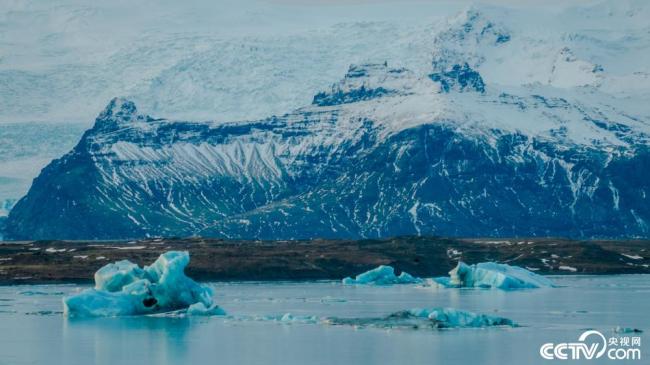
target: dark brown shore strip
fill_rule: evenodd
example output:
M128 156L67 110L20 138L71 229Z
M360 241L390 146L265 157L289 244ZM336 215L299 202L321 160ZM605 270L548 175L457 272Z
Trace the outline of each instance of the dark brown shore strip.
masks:
M59 241L7 242L0 244L0 285L44 283L91 282L95 271L106 263L127 259L142 265L152 263L160 253L170 250L189 250L192 260L187 271L188 275L202 281L303 280L338 279L359 273L382 264L394 266L398 271L404 270L414 275L425 277L445 275L461 259L468 263L493 261L526 267L540 274L621 274L650 273L650 240L599 240L581 241L548 238L516 239L491 238L481 239L465 239L430 237L400 237L388 239L344 240L255 241L193 238L181 239L172 238L131 241Z

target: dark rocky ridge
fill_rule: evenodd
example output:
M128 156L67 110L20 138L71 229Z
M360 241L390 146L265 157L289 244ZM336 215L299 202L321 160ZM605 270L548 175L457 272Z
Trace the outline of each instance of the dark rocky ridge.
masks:
M254 239L285 239L385 237L417 234L469 237L556 236L578 238L646 238L650 231L650 194L646 194L650 177L650 151L645 144L632 145L626 150L561 144L516 133L494 130L485 138L468 136L447 124L426 124L401 131L381 140L378 136L382 129L371 120L361 119L348 124L350 137L322 145L317 142L339 132L339 110L311 110L250 123L219 125L158 120L137 113L133 102L112 103L72 151L48 165L35 180L28 194L14 206L6 223L5 237L13 240L46 239L125 239L158 236L194 236Z
M161 253L168 250L188 250L192 256L187 274L199 280L299 280L338 279L359 273L382 264L390 265L418 276L427 277L445 275L460 260L470 263L494 261L531 268L542 274L621 274L650 273L650 241L574 241L562 239L462 239L427 237L400 237L390 239L370 240L255 241L203 239L199 238L146 240L128 243L123 241L74 242L70 241L42 241L0 244L0 284L75 282L90 282L96 270L107 263L125 259L131 260L141 265L150 263Z

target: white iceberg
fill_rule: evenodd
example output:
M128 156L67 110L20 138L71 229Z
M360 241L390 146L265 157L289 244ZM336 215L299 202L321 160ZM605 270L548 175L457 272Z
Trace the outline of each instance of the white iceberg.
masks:
M435 278L434 281L444 286L451 287L466 287L489 288L495 288L507 290L518 289L550 287L554 287L553 282L545 277L520 267L490 262L468 265L463 262L459 262L457 266L449 272L450 278Z
M394 268L390 266L382 265L381 266L358 275L355 278L347 277L342 280L342 283L346 285L363 284L385 285L396 284L405 284L420 283L424 281L420 278L414 277L404 271L398 276L395 275Z
M185 251L170 251L161 255L152 265L141 268L137 265L126 260L107 265L98 270L95 275L95 288L86 290L76 295L63 298L64 314L70 316L114 316L137 315L161 313L179 310L187 310L188 315L208 315L225 314L225 312L214 303L212 297L212 290L208 287L200 285L185 275L184 270L189 263L189 253Z
M477 328L501 326L517 327L516 323L510 319L465 311L452 308L433 308L429 309L412 309L395 312L383 317L367 318L328 318L324 323L335 325L348 325L360 327L387 328L422 329L461 328Z

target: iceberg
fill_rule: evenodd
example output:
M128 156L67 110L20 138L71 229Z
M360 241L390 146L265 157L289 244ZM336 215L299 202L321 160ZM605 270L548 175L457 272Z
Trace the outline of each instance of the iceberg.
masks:
M552 281L540 275L520 267L490 262L468 265L463 262L459 262L457 266L449 272L449 278L442 277L433 279L438 284L448 287L465 287L488 288L496 288L506 290L534 288L551 287L555 286Z
M466 328L479 328L501 326L517 327L516 323L510 319L465 311L452 308L432 308L428 309L412 309L395 312L383 317L365 318L328 318L325 323L333 325L349 325L361 327L386 328L423 329Z
M363 284L383 285L400 284L405 284L420 283L424 281L420 278L415 277L403 271L399 276L395 276L394 268L390 266L382 265L381 266L358 275L355 278L347 277L342 280L342 283L346 285Z
M63 299L64 314L68 316L120 316L154 314L182 310L186 310L188 315L222 315L226 313L212 301L212 291L209 287L201 285L185 275L184 270L189 263L189 253L185 251L169 251L161 255L152 265L141 268L137 265L127 260L120 261L106 265L98 270L95 274L95 287Z

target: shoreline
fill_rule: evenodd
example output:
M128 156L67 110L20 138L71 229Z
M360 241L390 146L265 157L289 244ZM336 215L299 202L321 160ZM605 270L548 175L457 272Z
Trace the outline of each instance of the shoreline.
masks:
M0 247L0 285L65 284L92 284L94 272L105 264L125 259L144 265L152 263L160 253L171 250L188 250L192 258L186 273L200 282L252 282L339 280L347 276L352 276L381 265L391 265L399 272L404 271L419 277L444 276L461 260L469 264L488 261L494 261L523 267L542 275L575 275L650 274L650 240L574 240L555 238L470 238L416 237L407 236L386 239L269 241L192 238L179 239L175 238L122 241L63 241L1 242Z

